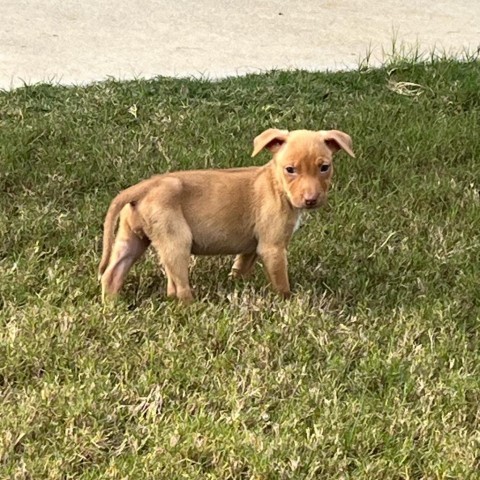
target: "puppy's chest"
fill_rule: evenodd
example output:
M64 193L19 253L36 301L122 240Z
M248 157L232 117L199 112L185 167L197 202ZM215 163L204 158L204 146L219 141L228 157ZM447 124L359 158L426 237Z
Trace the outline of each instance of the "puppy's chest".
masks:
M301 220L302 215L303 214L299 213L294 226L292 234L294 233L301 227L302 223L302 218Z

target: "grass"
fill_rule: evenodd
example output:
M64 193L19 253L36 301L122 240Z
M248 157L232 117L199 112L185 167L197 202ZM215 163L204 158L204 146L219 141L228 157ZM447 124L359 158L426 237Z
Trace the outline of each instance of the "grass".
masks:
M229 479L477 479L480 466L480 318L479 271L480 63L434 60L424 63L400 62L381 69L331 73L275 72L213 82L161 78L149 81L109 82L85 87L31 86L0 94L0 460L0 478ZM110 199L121 189L156 172L177 169L239 166L267 162L268 155L250 159L252 137L271 125L279 128L342 129L353 137L357 159L341 154L336 159L335 182L328 208L310 215L292 241L289 257L294 299L282 302L270 292L260 266L253 280L236 282L228 278L230 257L198 258L190 275L199 300L188 309L165 299L165 280L151 254L131 272L121 302L103 308L96 279L103 217Z

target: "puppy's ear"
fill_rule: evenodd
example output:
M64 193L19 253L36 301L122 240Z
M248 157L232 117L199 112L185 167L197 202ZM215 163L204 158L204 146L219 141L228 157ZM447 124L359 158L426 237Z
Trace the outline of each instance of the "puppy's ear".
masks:
M334 153L341 149L342 149L349 155L355 159L355 155L353 151L352 139L349 135L341 131L337 130L329 130L327 131L321 131L322 136L329 149Z
M256 156L262 149L266 148L272 152L272 153L276 153L285 142L287 138L289 132L286 130L282 130L270 128L266 130L255 138L253 143L254 147L252 157Z

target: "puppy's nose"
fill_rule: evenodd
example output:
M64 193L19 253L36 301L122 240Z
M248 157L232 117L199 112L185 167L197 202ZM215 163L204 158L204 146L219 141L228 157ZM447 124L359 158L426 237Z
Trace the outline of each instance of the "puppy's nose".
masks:
M318 196L307 196L309 197L305 197L305 205L309 207L315 206L317 204Z

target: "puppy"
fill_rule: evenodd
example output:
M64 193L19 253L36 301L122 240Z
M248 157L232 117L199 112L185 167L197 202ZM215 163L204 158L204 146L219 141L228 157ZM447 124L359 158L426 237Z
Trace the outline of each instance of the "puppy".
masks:
M188 303L193 299L188 276L189 259L191 254L199 255L236 254L232 270L234 276L247 276L252 270L257 258L261 259L273 288L284 297L291 296L287 268L287 247L302 210L314 209L325 203L333 172L332 155L341 149L354 158L351 136L338 130L320 131L299 130L291 132L269 128L254 139L253 157L263 149L268 149L274 156L267 164L257 167L172 172L154 176L120 192L110 204L104 224L103 253L98 274L102 285L102 298L119 292L129 270L151 243L157 252L167 274L167 295ZM116 237L114 231L119 216L119 225Z

